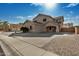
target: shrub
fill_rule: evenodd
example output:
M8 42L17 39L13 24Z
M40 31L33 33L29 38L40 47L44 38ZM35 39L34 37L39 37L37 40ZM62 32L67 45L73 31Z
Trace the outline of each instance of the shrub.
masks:
M20 30L24 32L23 33L29 32L29 29L26 27L21 27Z

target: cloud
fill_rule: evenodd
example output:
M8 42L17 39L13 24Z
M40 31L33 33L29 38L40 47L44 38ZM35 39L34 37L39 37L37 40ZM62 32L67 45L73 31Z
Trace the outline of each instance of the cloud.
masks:
M27 16L27 18L30 18L34 16L32 16Z
M33 5L36 6L43 6L43 3L32 3L31 6Z
M26 20L26 19L30 20L34 19L32 18L36 16L37 15L30 15L26 16L18 16L14 17L14 18L22 20Z
M43 6L48 3L33 3L30 5L39 6ZM79 3L71 3L66 6L64 7L74 7L78 5ZM53 3L49 3L52 5L53 5ZM56 3L55 2L55 4L56 4Z
M78 5L78 3L71 3L67 5L66 7L70 8L68 7L74 7Z
M73 14L73 11L70 11L70 14Z
M26 19L31 20L32 20L33 16L30 15L26 17Z
M27 16L27 19L32 20L34 20L32 19L38 15L39 14L33 14L35 15L31 15Z
M33 15L29 15L25 16L17 16L14 18L18 19L23 20L29 19L27 20L32 20L37 14Z
M49 9L49 10L55 7L56 7L57 4L55 3L32 3L31 5L44 7L45 9Z
M27 17L21 16L16 16L17 19L25 19Z
M79 25L79 15L72 17L66 17L64 18L65 20L64 24L65 23L73 23L75 25Z
M74 12L73 11L69 11L66 15L65 13L65 16L69 17L73 16Z

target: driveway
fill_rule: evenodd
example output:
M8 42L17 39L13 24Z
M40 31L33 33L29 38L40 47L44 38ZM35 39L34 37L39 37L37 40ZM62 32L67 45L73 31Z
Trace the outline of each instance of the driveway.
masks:
M68 34L72 34L74 33L62 32L57 33L55 32L31 32L27 33L14 33L9 36L15 36L28 37L50 37L54 35L61 35Z

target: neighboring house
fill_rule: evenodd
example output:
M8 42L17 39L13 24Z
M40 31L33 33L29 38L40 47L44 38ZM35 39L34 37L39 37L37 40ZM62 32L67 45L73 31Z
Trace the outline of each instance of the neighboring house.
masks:
M19 28L21 28L23 24L22 23L18 24L10 24L6 21L1 21L0 19L0 31L4 31L5 32L9 31L13 31L17 30L16 31L21 29Z
M19 31L22 26L22 24L10 24L9 26L9 30L12 31Z
M65 23L64 25L63 23L63 28L68 28L73 27L73 23Z
M8 31L9 29L9 27L7 21L1 21L0 19L0 31Z
M38 14L32 21L29 21L25 23L24 24L23 26L28 28L30 32L59 32L60 31L64 21L64 17L62 16L54 17L50 17L52 16L42 14Z

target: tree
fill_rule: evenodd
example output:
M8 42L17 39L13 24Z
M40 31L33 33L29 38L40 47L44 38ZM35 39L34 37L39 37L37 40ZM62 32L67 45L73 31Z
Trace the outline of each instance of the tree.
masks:
M3 23L3 29L4 31L8 31L9 27L8 28L8 23L9 22L5 21Z
M21 27L20 30L24 32L23 33L29 32L29 29L26 27Z
M26 19L28 20L25 20L24 24L30 21L31 20Z

